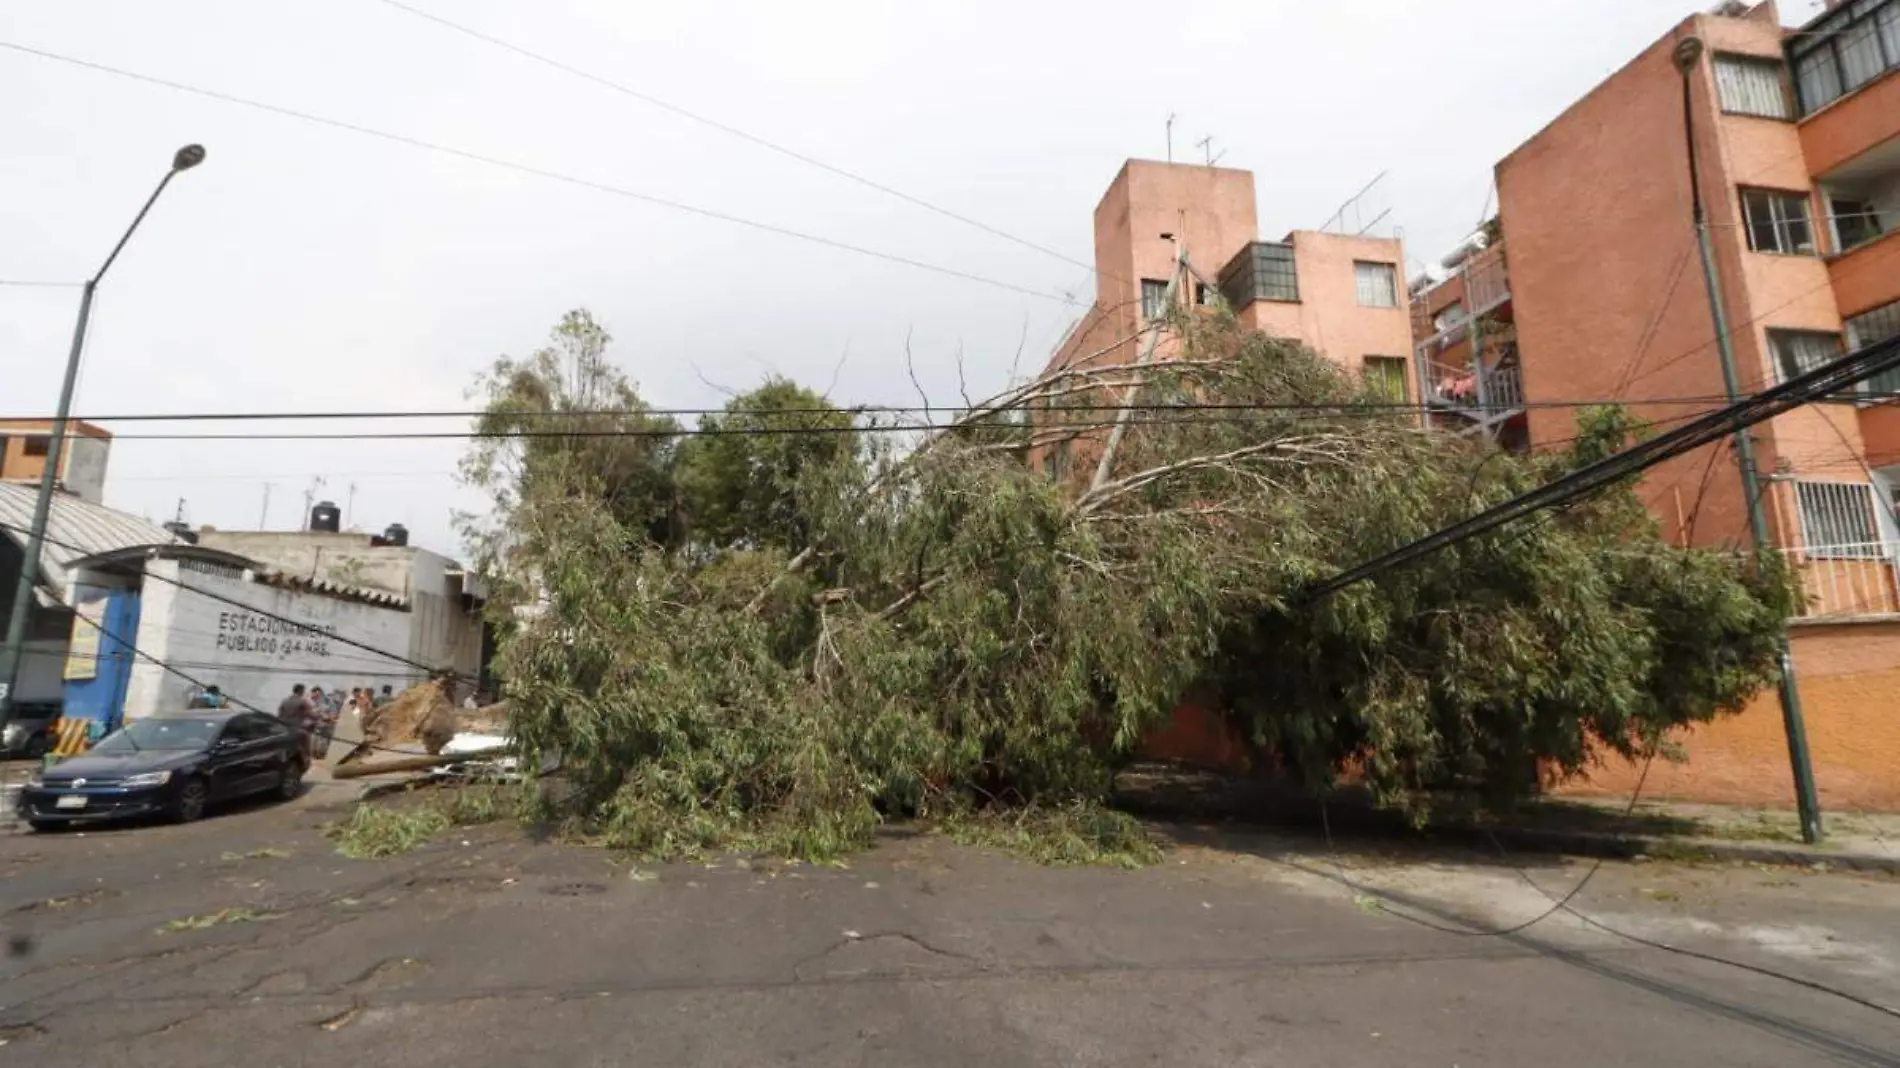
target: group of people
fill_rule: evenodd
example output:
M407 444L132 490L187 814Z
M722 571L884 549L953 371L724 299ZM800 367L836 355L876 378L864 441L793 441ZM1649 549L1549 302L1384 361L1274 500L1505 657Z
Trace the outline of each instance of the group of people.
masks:
M307 755L318 760L326 755L337 721L346 710L361 716L394 699L391 685L383 685L379 693L369 686L350 689L347 699L339 686L326 693L320 685L307 688L299 682L277 708L277 719L302 733Z

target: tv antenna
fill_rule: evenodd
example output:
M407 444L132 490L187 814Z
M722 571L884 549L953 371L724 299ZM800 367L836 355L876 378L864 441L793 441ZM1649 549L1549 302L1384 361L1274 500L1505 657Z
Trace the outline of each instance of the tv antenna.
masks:
M1213 147L1215 139L1213 134L1209 134L1196 143L1196 147L1203 148L1205 159L1205 165L1211 167L1221 158L1225 156L1225 148L1216 154Z
M1173 163L1172 146L1172 129L1177 117L1175 113L1171 112L1168 116L1166 122L1166 158L1169 163Z

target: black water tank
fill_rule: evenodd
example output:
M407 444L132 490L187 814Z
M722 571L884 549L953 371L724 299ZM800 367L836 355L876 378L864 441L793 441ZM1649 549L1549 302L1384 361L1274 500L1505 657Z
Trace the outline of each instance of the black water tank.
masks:
M388 526L384 532L383 539L388 545L400 547L408 545L409 533L405 525L397 522Z
M310 530L317 532L340 532L341 511L332 501L321 501L312 508L310 515Z

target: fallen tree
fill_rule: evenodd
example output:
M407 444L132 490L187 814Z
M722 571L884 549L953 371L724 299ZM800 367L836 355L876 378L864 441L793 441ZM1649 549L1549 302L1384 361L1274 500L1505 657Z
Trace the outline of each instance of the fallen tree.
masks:
M749 453L744 443L812 432L814 413L735 397L726 424L748 429L665 498L662 444L642 437L630 461L590 436L486 440L467 469L495 506L470 532L491 576L511 731L526 760L558 749L571 784L563 813L591 833L642 852L671 854L743 845L821 856L862 844L881 819L1016 806L1077 813L1106 800L1112 775L1191 686L1211 687L1267 765L1318 791L1350 773L1390 804L1419 805L1428 791L1453 784L1505 800L1530 788L1533 766L1575 775L1598 754L1647 751L1672 729L1734 710L1774 677L1774 637L1792 607L1792 583L1779 563L1665 546L1628 487L1507 533L1462 545L1320 602L1305 596L1312 582L1541 482L1636 431L1617 411L1589 412L1571 450L1530 460L1498 455L1482 444L1430 433L1313 352L1224 323L1181 323L1173 358L1144 366L1075 365L972 407L947 430L898 434L866 414L841 412L844 448ZM605 332L576 330L571 316L556 347L588 337L593 358L526 360L490 400L516 429L569 426L522 410L522 395L547 412L580 410L579 397L638 397L603 358ZM717 541L693 538L695 498L720 471L743 472L746 485L716 487ZM1079 458L1103 474L1089 483L1049 476ZM635 510L613 472L632 468L640 480ZM1122 397L1138 405L1111 436ZM605 381L566 381L564 367Z

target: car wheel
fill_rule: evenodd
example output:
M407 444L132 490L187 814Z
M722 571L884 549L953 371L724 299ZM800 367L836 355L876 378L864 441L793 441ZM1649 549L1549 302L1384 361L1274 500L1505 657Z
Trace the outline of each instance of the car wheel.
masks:
M27 760L38 760L43 759L48 749L48 737L43 733L35 733L26 743L21 753Z
M284 769L277 792L281 800L292 800L301 795L303 783L303 777L307 769L302 759L293 759Z
M203 778L192 778L184 782L180 787L170 806L170 816L175 822L184 823L192 822L202 817L208 803L208 788Z

